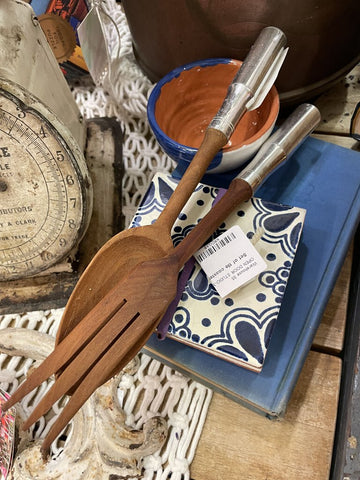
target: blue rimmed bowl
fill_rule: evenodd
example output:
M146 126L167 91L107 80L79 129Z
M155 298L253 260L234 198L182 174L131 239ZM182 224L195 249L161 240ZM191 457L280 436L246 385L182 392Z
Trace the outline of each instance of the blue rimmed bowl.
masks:
M184 167L192 160L202 140L206 128L219 109L225 97L229 86L241 65L241 61L223 58L213 58L190 63L175 69L160 80L154 87L150 95L147 108L148 119L152 130L162 149L174 160ZM276 88L272 87L259 108L248 112L241 118L228 143L215 157L208 168L207 173L220 173L238 168L254 155L273 130L279 111L279 97Z

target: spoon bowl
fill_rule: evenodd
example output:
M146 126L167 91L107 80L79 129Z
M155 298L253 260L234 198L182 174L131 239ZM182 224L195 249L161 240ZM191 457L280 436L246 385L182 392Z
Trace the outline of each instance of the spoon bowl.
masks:
M73 329L78 323L80 319L84 318L94 306L104 297L106 293L138 264L156 258L161 258L169 253L173 247L171 237L164 235L162 230L155 225L132 228L119 233L106 242L89 264L81 277L68 301L63 314L61 325L57 332L56 343L60 343ZM160 244L158 238L162 239Z

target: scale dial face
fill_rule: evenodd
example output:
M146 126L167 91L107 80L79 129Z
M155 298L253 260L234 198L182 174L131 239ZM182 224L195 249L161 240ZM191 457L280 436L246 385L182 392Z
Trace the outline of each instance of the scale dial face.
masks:
M0 281L15 279L34 275L54 265L67 256L76 246L85 232L91 212L91 183L82 153L69 132L40 101L18 86L0 78Z

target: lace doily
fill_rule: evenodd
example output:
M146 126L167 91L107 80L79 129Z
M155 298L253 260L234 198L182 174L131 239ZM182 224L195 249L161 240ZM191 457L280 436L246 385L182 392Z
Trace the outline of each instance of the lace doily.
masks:
M152 84L141 72L133 56L131 37L122 7L113 0L105 0L101 5L112 20L104 18L106 34L112 58L110 75L105 79L104 86L95 86L86 82L72 86L73 94L84 118L103 117L116 117L120 123L124 132L123 147L124 174L123 183L123 210L125 225L129 224L154 172L169 172L174 166L172 160L162 152L151 131L147 120L146 107ZM168 439L162 449L144 459L144 479L170 480L185 480L190 478L189 467L193 458L211 398L211 391L144 354L139 354L140 363L136 371L123 374L118 389L118 398L126 416L126 423L133 428L140 428L151 416L160 415L168 421ZM47 336L54 338L64 309L0 316L0 328L5 329L10 327L34 330ZM35 360L18 356L11 356L7 353L0 354L0 387L10 393L14 391ZM45 386L38 389L35 395L29 395L21 402L26 416L49 386ZM39 439L46 434L51 422L43 418L31 435ZM53 408L53 416L60 412L62 403L58 401ZM60 453L62 446L60 442L55 448L55 456Z

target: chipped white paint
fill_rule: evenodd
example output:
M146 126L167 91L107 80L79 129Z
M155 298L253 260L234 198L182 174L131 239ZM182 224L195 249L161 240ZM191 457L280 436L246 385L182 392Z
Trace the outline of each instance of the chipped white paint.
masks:
M146 421L141 429L135 430L125 425L126 417L118 402L117 389L121 374L98 389L84 405L71 422L71 430L60 455L44 462L41 456L40 441L32 442L28 433L21 430L21 424L25 417L23 409L17 406L18 425L21 443L18 449L10 478L14 480L46 480L70 478L74 480L99 480L117 476L124 478L140 476L142 468L142 459L160 449L166 440L167 432L166 422L162 417L156 416ZM34 358L39 361L46 357L53 349L54 339L46 334L21 328L0 329L0 351L9 355Z

